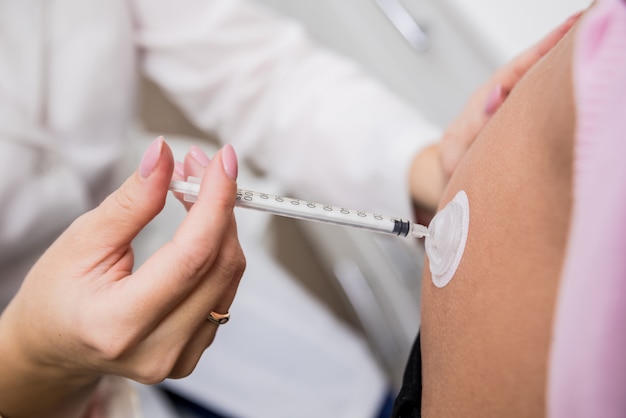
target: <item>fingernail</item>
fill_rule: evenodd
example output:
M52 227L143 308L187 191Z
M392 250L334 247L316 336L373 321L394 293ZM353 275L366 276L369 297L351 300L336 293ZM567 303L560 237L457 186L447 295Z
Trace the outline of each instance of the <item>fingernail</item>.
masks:
M189 152L192 158L202 166L207 167L210 161L209 159L203 151L198 146L194 145L192 145Z
M498 108L502 102L501 98L502 94L502 86L498 83L489 93L486 100L485 104L484 113L489 116L493 115Z
M184 165L183 163L179 161L175 161L174 171L179 177L184 178L185 174L184 169Z
M582 10L577 12L572 15L565 21L565 25L568 25L574 22L583 14L584 10Z
M162 151L164 139L163 136L159 136L153 141L144 153L140 162L139 169L140 176L145 179L145 178L149 177L156 167L160 157Z
M236 180L238 175L238 163L234 148L228 144L223 147L222 152L222 160L225 172L228 177L232 180Z

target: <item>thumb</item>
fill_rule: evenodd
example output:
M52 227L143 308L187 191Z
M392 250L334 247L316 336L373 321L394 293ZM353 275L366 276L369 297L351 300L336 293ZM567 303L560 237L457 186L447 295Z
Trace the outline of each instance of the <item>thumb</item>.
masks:
M108 247L119 248L129 244L136 236L164 207L169 183L172 175L174 164L172 152L162 137L158 137L151 144L145 152L142 158L138 169L126 180L122 186L106 198L98 207L87 214L83 227L92 232L92 241Z

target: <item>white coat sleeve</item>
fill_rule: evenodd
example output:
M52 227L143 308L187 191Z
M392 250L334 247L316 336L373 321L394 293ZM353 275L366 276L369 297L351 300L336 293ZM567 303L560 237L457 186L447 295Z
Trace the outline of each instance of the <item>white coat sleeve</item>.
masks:
M238 0L134 0L137 45L141 50L142 66L148 77L155 81L199 128L217 133L221 140L234 145L242 160L248 160L276 180L295 197L317 200L347 207L406 217L411 215L408 182L409 166L417 151L438 138L439 132L417 112L367 75L353 63L312 43L298 24L275 16L258 6Z

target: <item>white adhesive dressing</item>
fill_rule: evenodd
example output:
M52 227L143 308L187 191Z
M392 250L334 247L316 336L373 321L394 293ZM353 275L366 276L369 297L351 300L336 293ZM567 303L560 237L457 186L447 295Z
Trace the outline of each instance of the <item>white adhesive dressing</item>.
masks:
M425 248L429 261L429 266L435 286L441 288L447 285L455 274L463 255L468 234L469 222L469 203L465 191L459 191L452 200L433 219L428 228L430 235L425 240Z

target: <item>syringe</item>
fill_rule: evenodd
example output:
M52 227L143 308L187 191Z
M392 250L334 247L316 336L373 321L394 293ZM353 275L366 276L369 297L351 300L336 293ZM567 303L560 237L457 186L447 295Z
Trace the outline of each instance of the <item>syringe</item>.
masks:
M355 210L293 198L279 196L242 189L238 189L235 206L263 211L276 215L358 228L376 232L390 234L410 238L422 238L430 235L427 227L408 220ZM192 202L196 200L200 187L200 178L189 177L187 182L174 180L170 183L169 190L176 192L183 193L185 201Z

